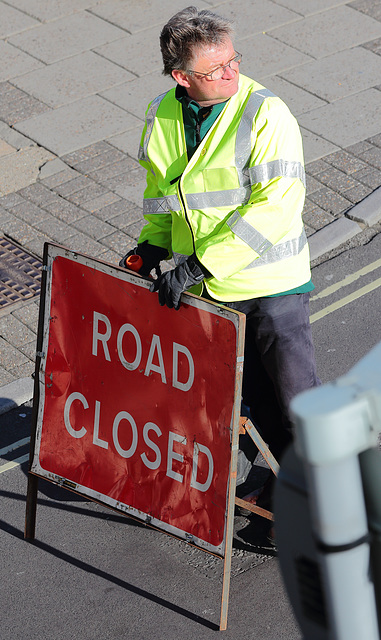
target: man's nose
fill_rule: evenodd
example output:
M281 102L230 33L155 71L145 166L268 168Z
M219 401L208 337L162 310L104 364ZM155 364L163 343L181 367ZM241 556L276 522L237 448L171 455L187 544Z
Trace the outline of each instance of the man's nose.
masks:
M229 66L226 66L224 73L222 77L226 79L231 79L235 76L236 72Z

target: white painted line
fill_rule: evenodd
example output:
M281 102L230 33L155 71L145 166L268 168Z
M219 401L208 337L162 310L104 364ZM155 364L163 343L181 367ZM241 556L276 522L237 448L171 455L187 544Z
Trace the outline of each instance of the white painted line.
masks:
M381 286L381 278L380 278L357 290L351 294L343 298L310 316L310 322L312 323L320 319L342 307L363 296L377 288Z
M379 259L374 262L367 265L361 269L356 272L352 274L347 275L344 279L328 287L310 298L310 302L326 297L337 291L341 288L350 284L354 282L362 276L367 274L381 267L381 259Z
M23 456L0 466L0 474L10 470L19 466L25 462L29 460L29 453Z
M0 449L0 457L8 453L13 451L18 448L22 447L30 442L30 437L25 438L11 444L4 448Z

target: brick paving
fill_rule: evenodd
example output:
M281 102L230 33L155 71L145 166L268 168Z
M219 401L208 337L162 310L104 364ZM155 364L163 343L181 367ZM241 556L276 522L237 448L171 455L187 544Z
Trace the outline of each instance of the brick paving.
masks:
M59 19L78 27L84 20L94 27L91 44L82 46L112 62L115 87L102 93L90 87L88 96L84 92L84 77L80 78L77 99L82 111L78 129L84 129L85 104L100 111L94 114L104 128L98 134L91 129L81 133L90 143L59 154L59 149L70 149L75 143L75 123L70 122L67 130L49 130L50 122L56 127L64 127L65 121L60 114L73 114L71 89L59 94L66 103L61 105L42 96L49 96L49 82L31 94L19 87L33 86L33 75L19 73L16 77L1 75L0 90L0 161L6 162L25 149L45 148L50 154L49 161L36 168L36 177L21 188L8 187L2 196L0 183L0 235L10 238L37 257L42 256L44 242L51 241L115 264L126 251L135 245L143 224L141 198L146 174L136 160L138 142L143 122L142 104L148 104L151 76L143 83L150 66L143 44L151 36L142 17L135 16L132 30L131 41L136 47L136 65L130 56L124 63L128 42L128 18L121 7L108 22L108 1L95 19L90 7L97 3L89 1L89 9L67 18L56 15L57 23L44 24L37 0L31 0L29 31L20 23L19 33L11 38L13 47L27 56L29 65L43 77L49 62L56 63L54 48L45 39L33 55L32 29L45 28L44 33L55 32ZM259 79L266 86L276 85L284 88L295 114L302 117L306 151L307 196L303 215L308 237L315 238L320 231L341 218L351 218L350 210L381 186L381 126L372 114L363 119L361 126L368 135L348 137L353 122L342 123L343 140L354 139L349 145L338 143L336 137L302 116L345 103L352 109L353 91L360 97L368 90L371 104L381 104L381 83L364 87L348 86L342 100L337 99L335 86L330 87L328 93L334 96L329 104L322 88L311 91L309 79L298 82L280 68L269 78ZM38 311L38 297L12 304L0 311L0 386L33 373ZM321 18L328 19L329 11L342 15L348 25L353 22L354 41L348 36L347 48L370 52L376 69L381 55L381 2L377 0L358 0L336 9L337 3L326 2ZM302 39L295 42L295 50L290 49L290 34L293 27L300 33L298 21L305 19L306 25L318 23L321 15L313 10L317 3L313 1L297 14L293 7L303 6L296 1L273 5L279 12L279 23L270 24L268 33L256 35L259 53L274 27L277 45L294 62L296 50L302 51L296 69L314 62L314 69L320 66L316 48ZM157 38L157 26L172 13L181 8L176 6L165 16L157 16L152 37ZM379 36L368 41L356 28L357 17L361 22L361 30ZM155 68L151 84L167 86L164 79L159 80L160 71ZM56 54L61 56L64 69L66 52L60 43ZM112 111L112 122L104 122L108 104ZM231 11L231 2L223 2L217 9ZM81 51L80 43L74 41L71 56ZM105 38L106 32L115 39L110 45ZM0 23L3 8L9 6L0 0ZM327 42L334 55L340 49ZM263 24L270 19L263 7ZM132 87L136 81L136 103ZM119 118L120 132L113 121ZM246 35L241 45L248 45ZM293 103L294 96L298 97L299 103ZM248 68L248 75L257 76ZM119 78L118 67L124 73Z

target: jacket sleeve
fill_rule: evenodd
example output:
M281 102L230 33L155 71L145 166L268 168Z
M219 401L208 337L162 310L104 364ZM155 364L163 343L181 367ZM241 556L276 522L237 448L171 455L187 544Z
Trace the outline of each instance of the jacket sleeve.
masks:
M251 194L249 202L229 212L222 224L196 246L197 256L201 262L219 281L242 270L276 244L294 237L296 227L300 235L303 227L301 216L305 197L305 180L302 143L298 124L286 106L279 98L273 97L265 100L258 113L253 126L252 135L252 152L248 173L251 185Z
M143 198L143 213L146 223L139 236L138 243L146 241L150 244L165 248L168 252L169 258L172 257L171 243L172 219L170 212L156 213L150 213L146 210L145 203L146 199L151 198L159 198L163 196L158 186L156 177L154 171L147 153L144 149L144 143L147 127L147 120L143 130L139 155L139 163L147 171L146 180L146 187Z

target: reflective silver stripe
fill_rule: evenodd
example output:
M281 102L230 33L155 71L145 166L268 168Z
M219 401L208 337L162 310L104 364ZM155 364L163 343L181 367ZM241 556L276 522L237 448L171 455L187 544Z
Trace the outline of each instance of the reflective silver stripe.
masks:
M251 186L234 189L208 192L186 194L185 197L188 205L190 209L202 209L215 207L232 206L245 204L249 200L251 193Z
M308 242L304 228L301 235L297 238L272 246L266 253L266 254L255 260L244 269L247 269L259 267L273 263L299 255Z
M169 213L172 211L180 211L181 207L177 195L172 195L170 196L165 196L157 198L147 198L143 199L143 215L148 214L156 214Z
M267 239L240 215L238 211L235 211L227 221L227 224L235 235L239 237L244 242L252 249L261 256L273 247L272 243Z
M251 94L244 111L237 131L235 153L235 163L237 168L239 180L241 186L247 186L249 181L246 168L250 160L251 152L251 133L254 119L261 105L267 97L277 97L270 91L264 88Z
M280 159L278 160L274 160L267 163L248 168L249 172L251 184L266 182L277 177L299 178L305 187L305 172L304 168L300 162Z
M161 102L164 97L168 92L166 92L156 97L153 101L152 101L146 117L147 126L146 131L144 138L143 145L139 147L138 159L149 162L149 158L147 152L149 140L152 132L154 121L159 106Z
M189 209L204 209L216 207L217 208L225 206L230 207L247 203L251 194L251 187L240 188L229 190L225 190L210 192L193 193L184 195ZM177 195L171 195L158 198L143 199L143 213L153 214L158 213L166 213L172 211L180 211L180 203Z

